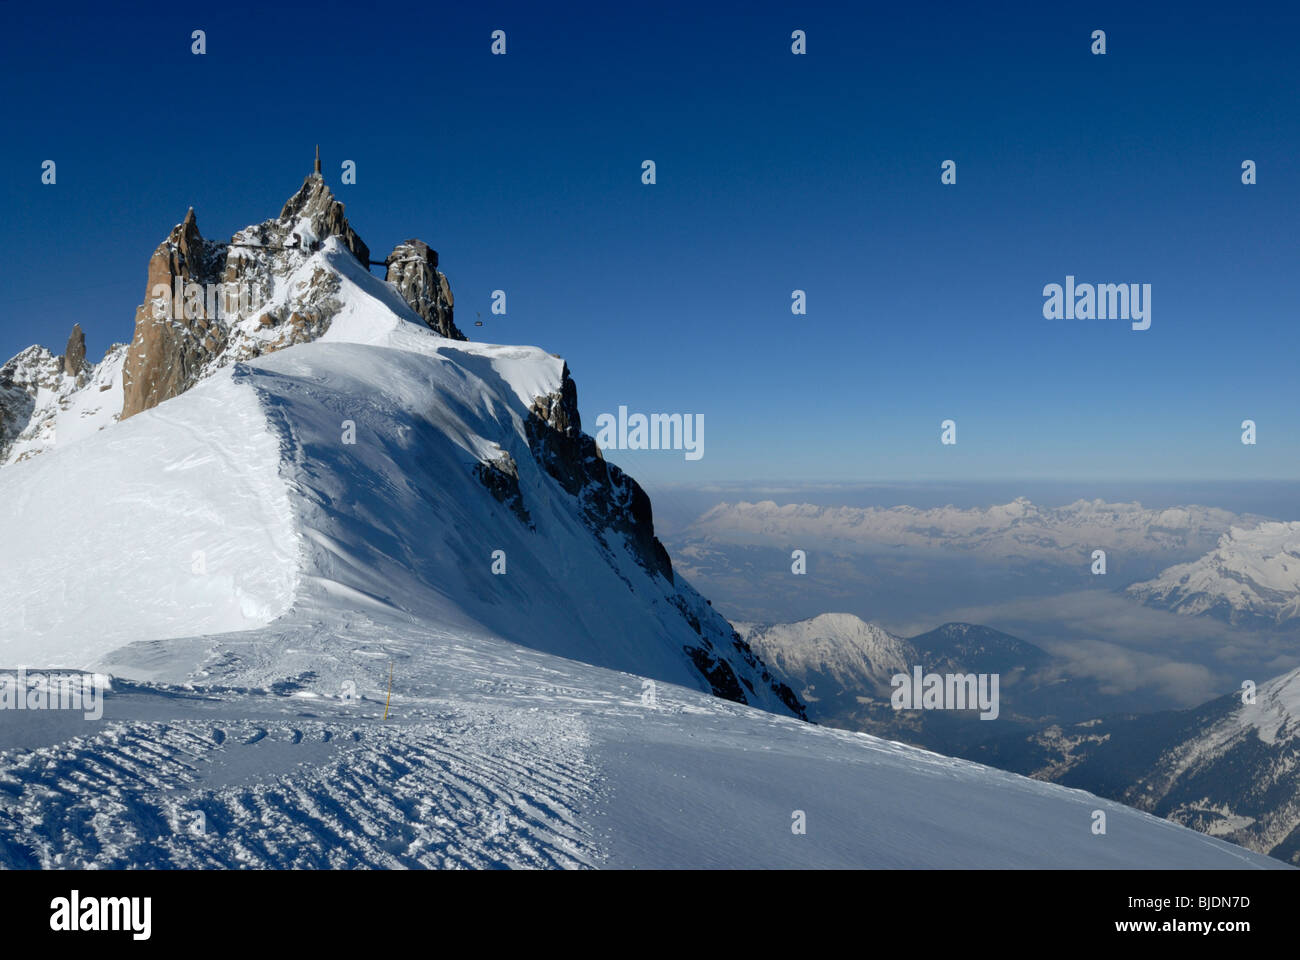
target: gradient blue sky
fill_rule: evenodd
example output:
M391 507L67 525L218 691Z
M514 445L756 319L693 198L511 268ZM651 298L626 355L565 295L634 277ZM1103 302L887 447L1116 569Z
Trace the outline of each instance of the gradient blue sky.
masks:
M82 323L93 355L130 337L150 252L192 204L205 237L219 237L276 214L307 172L319 141L328 178L376 259L412 235L436 246L455 293L459 324L475 339L538 344L569 359L588 430L605 410L704 413L705 459L688 463L677 453L612 453L644 481L1052 478L1295 479L1300 456L1297 362L1297 200L1300 195L1300 14L1293 5L1056 5L560 4L145 6L0 4L5 149L0 152L0 356L39 341L59 352L74 321ZM1083 281L1152 283L1153 327L1139 334L1122 321L1044 321L1041 288L1070 272ZM1241 445L1239 423L1248 416L1259 423L1258 446ZM939 421L958 420L958 446L939 445ZM488 314L492 289L508 291L508 316ZM808 291L808 317L790 315L792 289ZM507 30L508 55L490 56L490 32ZM792 29L808 31L808 55L790 54ZM1108 55L1091 56L1089 34L1107 30ZM958 185L940 185L940 163L958 161ZM338 184L342 160L357 161L357 185ZM1242 160L1258 162L1258 185L1240 184ZM58 161L58 185L40 184L44 159ZM207 30L207 55L189 53L194 28ZM642 160L657 161L658 184L641 185Z

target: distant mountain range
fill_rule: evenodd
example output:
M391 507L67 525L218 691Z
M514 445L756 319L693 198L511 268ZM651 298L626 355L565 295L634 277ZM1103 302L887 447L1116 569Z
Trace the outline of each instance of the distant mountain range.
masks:
M851 551L943 548L976 554L985 559L1035 561L1086 566L1094 549L1126 553L1194 556L1210 548L1232 526L1263 520L1216 508L1192 505L1160 509L1144 509L1140 504L1082 500L1057 508L1042 507L1021 496L1006 504L985 508L845 507L798 504L778 505L773 501L721 503L693 522L684 539L705 542L747 544L816 544Z
M685 570L724 592L734 592L733 606L768 609L761 596L788 587L771 551L802 549L827 572L812 589L828 591L838 582L852 582L858 596L886 606L894 596L924 595L924 586L942 582L950 598L975 581L1021 594L1025 585L1040 595L1083 588L1118 589L1133 602L1190 616L1204 616L1251 628L1287 627L1300 617L1300 521L1285 522L1196 505L1147 510L1139 504L1081 500L1058 508L1041 507L1024 498L986 508L861 508L761 502L722 503L707 511L674 538L674 551ZM1089 577L1097 550L1105 553L1105 577ZM822 594L820 600L828 605L837 598ZM918 563L924 563L925 577L916 574ZM969 593L955 605L972 603Z

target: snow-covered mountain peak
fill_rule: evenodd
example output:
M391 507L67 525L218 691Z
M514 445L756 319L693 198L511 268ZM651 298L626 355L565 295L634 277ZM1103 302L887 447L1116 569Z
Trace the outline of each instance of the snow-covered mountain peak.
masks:
M381 281L322 180L311 176L277 219L226 244L203 240L192 212L154 253L149 277L199 287L231 277L264 295L257 308L164 317L137 315L136 341L93 370L35 349L8 378L54 397L69 381L77 397L99 390L132 415L51 455L0 471L0 529L21 548L0 553L0 656L7 667L95 667L118 677L101 726L45 730L40 744L6 749L0 844L3 866L196 867L823 865L866 866L1257 865L1260 859L1108 804L1118 843L1099 845L1086 828L1096 798L863 736L796 723L804 705L678 572L656 537L649 497L582 432L575 382L563 360L536 347L464 343L452 323L450 290L427 244L399 243ZM858 668L917 662L906 642L849 614L818 616L794 631L816 650L830 635L846 635ZM790 840L788 813L797 806L819 823L849 825ZM201 809L211 816L211 833L166 828ZM124 401L122 361L131 363Z
M307 175L298 191L286 202L273 228L269 222L258 227L251 227L237 235L232 241L254 242L266 238L278 239L284 246L295 246L302 250L312 249L327 237L338 237L361 264L369 262L369 250L348 223L343 204L334 197L326 182L318 172Z
M751 624L737 624L738 628L744 627L746 631L766 632L778 626L788 642L795 644L815 644L831 638L837 641L846 641L860 647L874 647L882 644L888 645L900 639L876 624L868 622L853 614L830 612L792 623L767 626Z
M319 174L312 173L285 205L278 217L241 229L226 243L202 238L193 208L156 249L149 262L145 296L136 313L135 332L125 372L123 420L184 392L204 377L229 364L316 339L328 330L341 305L337 261L316 255L341 245L360 268L368 273L370 251L345 218L344 210Z
M919 662L917 650L908 641L854 615L845 613L828 613L792 623L770 624L735 623L736 629L764 660L783 676L800 678L803 685L801 696L810 700L824 695L821 688L855 689L865 694L889 689L891 676Z
M1300 522L1266 521L1253 526L1231 526L1214 548L1196 560L1168 567L1157 578L1132 585L1128 593L1142 602L1188 615L1210 614L1233 623L1255 621L1284 624L1300 616Z
M0 381L0 465L11 463L67 443L119 419L124 420L176 396L230 365L333 334L333 339L370 342L386 337L400 321L407 321L454 340L466 339L453 321L454 300L447 277L438 268L438 253L418 238L405 240L383 262L385 279L372 276L369 249L349 223L343 208L319 173L311 173L275 218L243 228L226 241L203 238L193 206L154 251L148 263L145 293L135 317L134 334L129 348L115 346L98 367L86 366L80 325L61 358L42 347L30 347L4 365ZM357 311L359 302L375 299L385 309ZM55 413L72 409L73 430Z
M1238 722L1253 727L1262 742L1272 745L1288 741L1300 741L1300 668L1268 681L1258 687L1254 704L1242 704L1236 715Z

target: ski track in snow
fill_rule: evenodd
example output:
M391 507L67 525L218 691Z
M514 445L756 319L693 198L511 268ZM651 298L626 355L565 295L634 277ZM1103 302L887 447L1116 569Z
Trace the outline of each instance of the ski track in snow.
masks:
M450 709L416 720L322 720L271 716L241 720L243 698L223 701L213 720L108 723L100 733L32 751L0 754L0 863L9 868L359 868L567 868L593 865L598 859L589 839L577 825L577 804L591 793L579 726L542 714L531 727L489 709Z

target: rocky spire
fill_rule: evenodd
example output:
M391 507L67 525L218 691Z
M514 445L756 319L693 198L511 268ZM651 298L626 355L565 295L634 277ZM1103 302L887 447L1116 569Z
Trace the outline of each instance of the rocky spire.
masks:
M321 337L343 305L338 298L341 276L325 262L290 285L287 281L334 236L369 271L370 251L345 218L344 207L333 195L321 172L317 145L315 168L275 218L242 229L227 242L203 239L192 207L150 258L144 301L137 310L134 336L123 371L123 420L180 394L218 368ZM419 240L399 244L386 261L388 279L416 313L440 336L466 340L453 321L453 298L447 277L438 270L438 253Z
M149 262L145 299L136 312L134 337L123 370L123 420L183 392L191 386L210 359L226 345L225 326L202 310L177 312L170 296L155 296L156 290L183 290L188 283L210 284L225 266L225 248L205 240L200 233L192 206L184 219L156 249Z
M467 339L453 322L454 299L446 276L438 270L438 253L420 240L412 239L397 245L385 261L386 271L385 279L394 285L413 310L435 331L445 337L458 340Z
M321 241L330 236L337 236L359 261L368 268L370 254L367 246L350 226L346 218L344 205L336 199L318 170L306 178L301 188L286 203L279 216L279 221L289 224L292 229L306 226L316 241ZM276 238L271 236L258 242L276 243ZM279 241L291 244L295 243L291 235Z
M65 374L71 376L79 375L85 365L86 350L84 333L79 324L75 324L69 337L63 358L63 369Z

